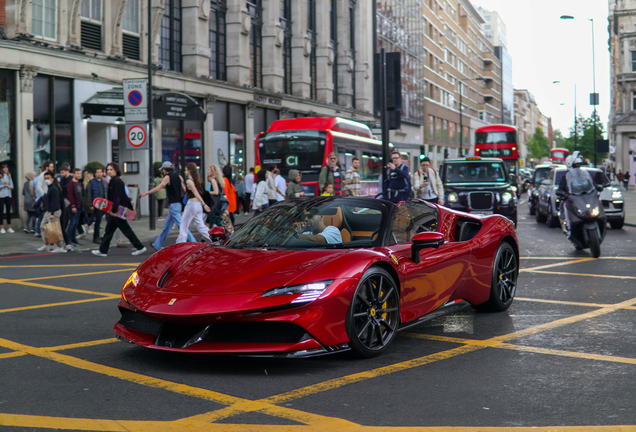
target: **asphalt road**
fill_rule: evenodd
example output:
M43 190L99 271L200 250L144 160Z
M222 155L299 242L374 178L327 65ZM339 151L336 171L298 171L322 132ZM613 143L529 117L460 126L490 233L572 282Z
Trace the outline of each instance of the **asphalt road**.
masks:
M636 227L608 231L600 259L593 259L588 251L576 251L559 231L536 223L522 203L518 227L522 259L517 298L507 313L487 314L467 309L401 333L390 351L377 359L359 360L345 354L302 360L282 360L206 355L190 355L152 351L116 340L112 328L119 316L116 306L122 285L140 261L126 249L112 249L107 259L81 253L0 258L0 431L90 430L95 431L274 431L422 430L434 427L494 429L513 427L552 430L570 427L628 430L636 432Z

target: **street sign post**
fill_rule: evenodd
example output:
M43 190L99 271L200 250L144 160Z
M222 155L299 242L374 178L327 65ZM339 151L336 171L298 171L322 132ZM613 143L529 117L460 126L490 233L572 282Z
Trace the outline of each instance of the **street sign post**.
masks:
M144 79L123 79L123 93L125 116L126 123L140 123L148 121L147 79L143 78Z
M126 150L132 150L147 149L149 148L148 131L148 125L145 123L138 124L130 123L126 123Z

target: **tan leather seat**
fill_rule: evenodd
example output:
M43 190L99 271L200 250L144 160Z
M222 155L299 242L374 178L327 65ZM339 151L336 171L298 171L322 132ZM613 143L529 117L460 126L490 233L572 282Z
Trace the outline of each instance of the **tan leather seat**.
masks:
M340 207L335 207L327 210L330 212L333 212L333 214L329 214L323 215L323 220L326 226L333 226L339 229L342 237L343 243L350 242L352 237L351 232L345 227L343 227L343 216L342 211Z

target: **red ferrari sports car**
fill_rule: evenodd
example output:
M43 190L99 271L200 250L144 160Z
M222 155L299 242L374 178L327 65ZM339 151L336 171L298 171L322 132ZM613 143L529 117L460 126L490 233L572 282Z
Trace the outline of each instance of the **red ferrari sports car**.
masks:
M386 350L400 330L467 306L503 312L511 305L515 294L519 265L518 245L514 225L502 215L476 216L417 200L397 205L387 201L369 198L314 197L282 202L251 219L226 240L223 228L213 228L210 233L218 236L216 244L182 243L162 249L143 262L124 285L119 306L121 318L114 328L120 338L145 347L173 351L302 357L351 350L363 358L378 355Z

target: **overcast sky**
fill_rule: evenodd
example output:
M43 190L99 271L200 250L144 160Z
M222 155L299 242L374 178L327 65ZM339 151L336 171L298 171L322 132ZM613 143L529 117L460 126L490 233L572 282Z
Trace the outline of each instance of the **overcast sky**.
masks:
M589 117L594 109L589 103L589 96L593 88L592 35L592 24L588 19L594 19L594 51L596 66L596 90L601 100L596 110L606 132L610 106L610 69L608 45L608 0L472 0L473 5L499 13L507 28L508 51L512 57L513 84L516 89L526 89L533 94L542 113L552 118L553 129L560 129L565 136L569 136L569 129L574 124L574 88L576 84L576 113ZM562 15L575 16L574 20L561 20ZM552 81L561 81L557 85Z

